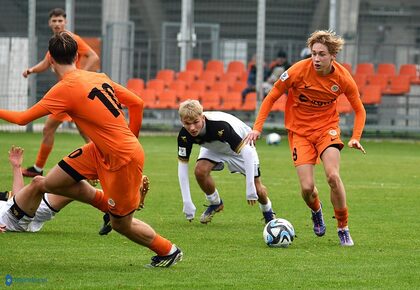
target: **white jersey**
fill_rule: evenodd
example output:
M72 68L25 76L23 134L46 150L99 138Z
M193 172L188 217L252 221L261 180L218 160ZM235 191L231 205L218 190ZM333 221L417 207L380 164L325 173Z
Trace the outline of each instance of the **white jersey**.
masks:
M25 215L23 217L19 218L16 217L17 213L14 214L11 210L14 204L14 199L10 198L7 202L3 201L0 201L0 225L5 225L7 231L26 232L36 232L40 230L45 222L52 219L55 216L56 212L49 206L47 194L44 194L43 199L40 204L36 212L35 217L32 218Z
M239 119L232 115L223 112L215 111L211 112L203 112L205 119L205 125L202 131L203 133L196 137L191 136L185 128L181 129L178 136L178 158L182 161L188 161L190 156L193 144L197 144L215 153L218 153L230 155L238 155L244 145L243 140L252 129Z

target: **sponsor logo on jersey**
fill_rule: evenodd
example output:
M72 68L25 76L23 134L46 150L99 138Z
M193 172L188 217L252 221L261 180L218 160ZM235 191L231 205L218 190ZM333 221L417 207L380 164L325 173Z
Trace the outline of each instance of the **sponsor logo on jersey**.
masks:
M222 137L224 133L224 129L220 130L217 132L217 133L219 137Z
M339 89L338 85L333 85L331 88L332 92L337 92Z
M184 147L179 147L178 154L179 156L186 157L187 153L186 155L186 148Z
M280 80L284 82L286 80L289 78L288 72L286 71L283 73L282 74L280 77Z

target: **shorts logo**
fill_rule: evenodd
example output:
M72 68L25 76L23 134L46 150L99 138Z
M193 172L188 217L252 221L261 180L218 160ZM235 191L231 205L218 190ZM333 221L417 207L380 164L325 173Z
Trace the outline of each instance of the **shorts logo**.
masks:
M289 78L288 72L286 71L280 76L280 80L283 81L283 82Z
M184 147L179 147L178 155L184 157L186 157L187 153L186 155L186 148Z
M339 88L337 85L333 85L331 88L332 92L336 92L340 89Z
M336 130L330 130L329 133L331 136L337 136L338 134Z
M115 207L115 203L113 199L109 198L111 199L108 199L108 204L111 208Z

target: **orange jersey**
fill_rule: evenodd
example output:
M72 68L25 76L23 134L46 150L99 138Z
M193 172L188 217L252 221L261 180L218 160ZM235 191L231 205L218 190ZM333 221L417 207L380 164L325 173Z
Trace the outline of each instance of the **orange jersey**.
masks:
M80 65L82 58L83 57L88 54L88 52L92 50L90 46L79 36L77 34L67 31L65 32L69 33L76 42L78 47L77 54L78 52L78 58L76 63L76 67L80 69ZM47 50L46 57L48 57L49 53Z
M337 99L339 95L343 94L347 97L355 112L355 117L353 134L352 138L360 140L365 122L366 114L364 108L360 99L357 87L351 75L345 68L335 61L333 63L333 71L329 74L325 76L318 75L315 70L312 63L312 59L306 59L298 62L283 73L261 105L260 111L254 125L254 130L262 131L263 124L269 113L274 103L283 93L287 92L288 94L285 111L285 127L290 131L303 136L309 136L316 131L326 128L333 127L337 127L339 123L339 115L337 111Z
M133 155L141 149L137 137L142 123L143 101L136 95L119 84L115 83L104 74L75 69L65 74L59 82L48 91L46 95L36 104L27 110L22 112L16 111L0 110L0 118L16 124L23 125L50 113L54 114L67 113L77 125L92 141L96 146L106 169L113 171L128 163ZM129 125L128 127L122 110L121 103L128 107L129 118Z

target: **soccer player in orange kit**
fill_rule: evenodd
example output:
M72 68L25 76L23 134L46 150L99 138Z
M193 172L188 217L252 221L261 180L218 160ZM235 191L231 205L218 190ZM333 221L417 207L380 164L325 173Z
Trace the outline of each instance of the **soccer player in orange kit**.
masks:
M61 160L45 177L35 177L32 182L20 191L20 197L35 190L66 196L92 205L110 214L112 228L136 243L149 248L157 254L152 259L150 266L157 267L168 267L175 264L182 259L183 252L172 243L158 234L147 224L132 217L140 202L139 190L142 180L142 174L144 162L144 152L137 138L142 123L143 101L132 92L108 78L105 74L90 72L77 69L75 63L77 56L77 43L68 33L62 32L53 36L49 42L49 62L60 80L39 102L24 112L0 110L0 119L22 125L49 114L67 113L92 141L77 149ZM84 195L82 179L100 179L103 191L97 191L93 198ZM129 116L129 126L126 122L121 104L128 108ZM32 207L37 208L41 200L41 196L32 202ZM24 209L20 208L19 200L16 198L16 209L22 210L21 216L25 215Z
M312 213L313 226L314 233L318 236L324 236L326 229L322 212L322 207L315 184L314 175L314 168L319 158L322 160L327 181L330 187L330 196L338 226L337 231L341 246L354 246L348 227L348 213L345 189L339 174L340 150L345 146L340 138L339 115L336 109L338 96L344 94L348 99L355 113L353 134L347 146L366 152L360 142L366 118L366 113L359 96L357 87L349 72L335 60L337 54L342 48L344 40L333 32L320 30L313 33L307 40L307 44L311 51L311 58L299 61L281 75L273 88L263 102L251 132L247 137L247 142L254 144L262 132L263 125L274 103L283 93L288 92L285 114L285 126L288 131L289 146L300 183L302 196Z
M81 37L76 34L66 31L66 14L64 10L60 8L56 8L50 11L48 24L54 34L56 34L65 31L71 35L77 43L78 47L78 60L75 67L85 70L91 71L95 71L99 68L100 61L99 57L94 51ZM62 122L71 120L67 114L64 113L56 115L49 115L44 125L43 132L43 137L37 156L36 160L34 165L22 170L22 174L27 177L33 177L39 175L43 175L43 169L54 144L54 134ZM25 70L22 74L25 78L34 73L40 73L45 71L51 67L48 59L49 53L47 52L44 58L36 65ZM87 143L89 140L81 131L81 135Z

